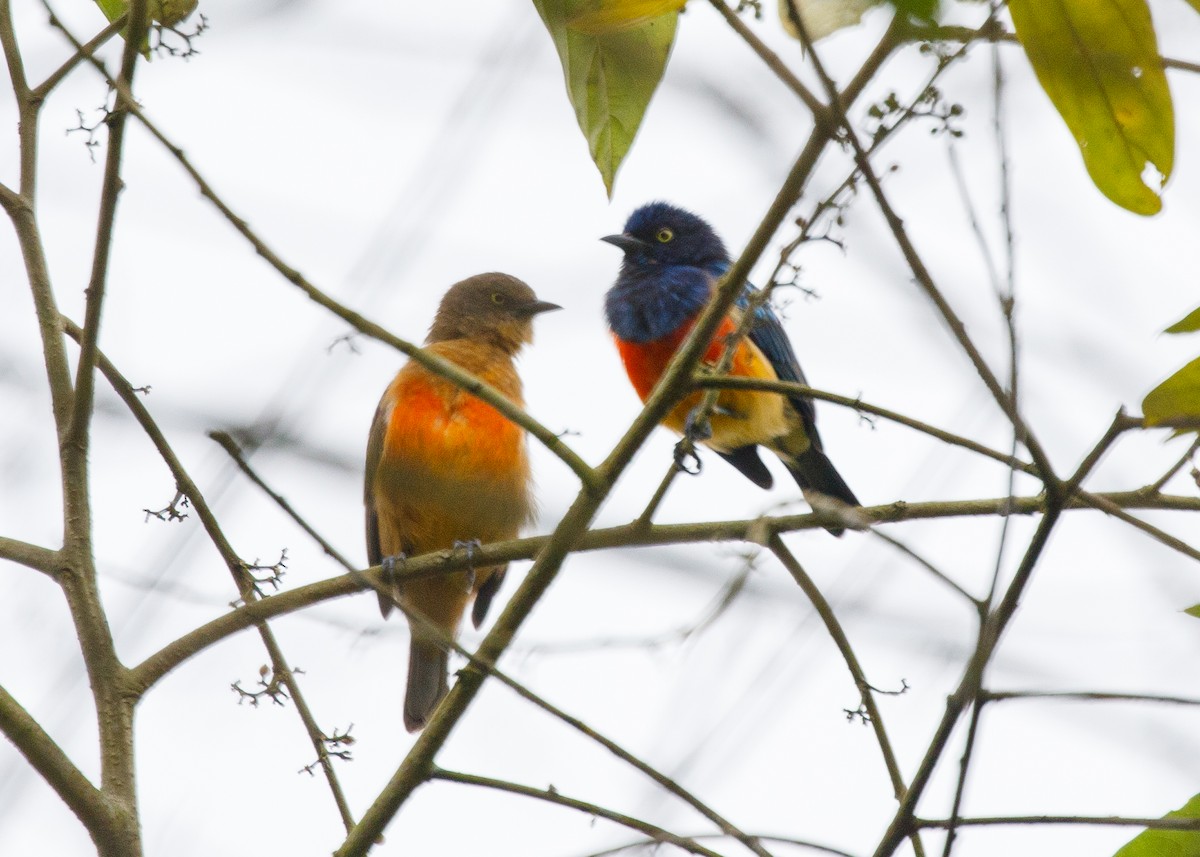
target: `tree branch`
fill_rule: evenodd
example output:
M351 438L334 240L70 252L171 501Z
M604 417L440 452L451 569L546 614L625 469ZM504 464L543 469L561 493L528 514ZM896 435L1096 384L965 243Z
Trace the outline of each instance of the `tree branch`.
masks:
M744 377L701 375L694 380L697 387L706 388L763 390L803 396L839 405L859 412L871 414L908 427L953 445L967 449L997 461L1007 466L1037 477L1038 472L1035 466L1006 453L995 450L977 442L951 433L891 410L867 403L858 398L850 398L793 382Z
M1200 706L1200 698L1163 695L1091 691L982 691L979 700L986 702L1017 700L1105 701L1148 702L1192 706Z
M109 827L111 822L102 795L75 766L50 736L43 730L41 725L0 685L0 729L32 766L79 819L93 836Z
M525 796L572 809L607 820L642 833L656 843L671 844L690 853L707 857L723 857L717 853L690 839L676 835L660 827L597 805L563 795L554 790L544 790L496 779L446 770L434 767L430 774L430 779L476 786Z
M126 13L110 23L88 42L76 49L72 56L53 72L40 84L32 89L32 94L39 99L43 99L73 70L81 63L92 58L97 50L109 41L112 37L123 29L128 17ZM51 10L50 24L59 29L65 29Z
M350 574L341 575L289 590L224 614L163 647L132 669L132 681L140 694L174 668L210 646L257 623L320 603L382 586L379 566ZM621 547L642 547L726 541L746 541L758 544L769 535L822 528L828 520L811 512L800 515L698 523L642 525L638 523L592 530L580 538L573 551L583 552ZM462 551L438 551L407 559L403 569L396 570L396 579L402 581L450 573L468 568L495 565L534 558L550 543L550 535L485 544L468 556ZM947 501L909 504L901 502L866 508L863 512L877 524L945 518L996 516L1006 509L1012 514L1037 514L1045 510L1044 496L1019 497L1010 505L1007 497L965 501ZM1154 498L1132 491L1097 495L1120 507L1200 511L1200 498L1161 495ZM1069 509L1093 508L1078 498L1067 504Z
M41 572L53 577L57 576L59 561L59 556L58 552L18 540L4 537L0 537L0 560L7 560Z

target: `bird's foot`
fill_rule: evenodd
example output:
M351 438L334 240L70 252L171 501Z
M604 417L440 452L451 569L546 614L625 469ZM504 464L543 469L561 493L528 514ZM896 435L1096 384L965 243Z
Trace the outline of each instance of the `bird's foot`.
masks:
M407 554L400 552L397 554L386 556L381 560L381 567L387 582L394 583L394 579L398 569L402 568L407 559Z
M382 571L382 583L385 590L394 600L398 595L397 582L396 577L398 570L402 569L407 559L407 555L403 551L396 554L383 557L380 564Z
M697 454L694 444L690 438L686 436L676 444L674 451L674 464L677 469L690 475L698 475L702 469L702 463Z
M693 442L703 442L709 440L713 435L711 423L707 414L703 412L701 408L697 407L690 412L685 420L684 431L684 436Z
M480 540L476 539L462 541L456 540L453 544L453 549L457 550L461 549L465 552L468 560L468 566L466 570L466 588L468 592L473 591L475 586L475 571L473 563L478 551L482 546Z

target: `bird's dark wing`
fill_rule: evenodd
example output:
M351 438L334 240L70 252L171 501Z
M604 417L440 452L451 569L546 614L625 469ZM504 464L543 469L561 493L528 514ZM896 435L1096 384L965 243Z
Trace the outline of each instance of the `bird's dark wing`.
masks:
M772 366L780 380L804 384L808 384L789 339L778 317L769 303L763 303L756 310L747 336L762 352ZM800 416L806 433L811 441L818 449L823 448L815 424L815 410L811 399L799 396L788 396L789 401ZM760 292L753 284L747 282L735 305L745 311L749 306L751 296ZM718 273L723 275L730 267L726 263ZM713 272L718 270L714 265Z

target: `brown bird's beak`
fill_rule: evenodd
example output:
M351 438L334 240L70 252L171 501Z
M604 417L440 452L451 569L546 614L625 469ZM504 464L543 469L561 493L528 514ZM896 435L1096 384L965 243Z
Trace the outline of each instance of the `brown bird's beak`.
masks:
M543 313L562 309L561 306L551 302L541 300L537 300L525 306L525 311L530 317Z
M643 250L650 246L648 243L627 233L603 236L600 240L611 244L618 247L627 253L632 251Z

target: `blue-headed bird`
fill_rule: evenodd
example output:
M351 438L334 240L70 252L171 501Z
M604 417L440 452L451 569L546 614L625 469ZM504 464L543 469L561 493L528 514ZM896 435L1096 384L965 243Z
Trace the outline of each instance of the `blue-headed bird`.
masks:
M618 277L606 296L606 317L628 376L644 402L711 297L716 281L730 269L731 260L722 241L705 219L665 202L653 202L634 210L621 233L602 238L625 252ZM816 492L854 507L861 505L825 453L816 427L813 401L807 397L748 390L722 390L709 419L709 436L698 438L758 486L770 489L774 480L758 453L761 445L776 454L805 494ZM728 371L731 375L807 384L791 344L774 310L765 302L755 310L747 335L738 342ZM755 288L748 283L734 306L719 326L702 358L710 367L719 361L731 334L738 328ZM690 428L689 419L703 395L697 390L683 399L662 422L680 435ZM830 526L829 531L839 536L843 529Z
M369 433L365 472L366 539L370 565L393 566L403 558L441 549L514 538L535 513L525 431L488 404L412 360L403 366L383 394ZM522 384L512 361L523 346L531 341L533 316L560 307L538 299L528 285L506 274L490 273L471 277L452 286L442 300L426 340L426 350L481 378L517 405L522 405ZM394 588L401 604L439 628L443 637L453 639L468 603L474 598L472 621L478 628L503 580L505 565L410 580ZM447 691L448 652L437 637L413 623L403 721L410 732L422 729ZM378 601L385 619L393 607L391 598L381 594Z

